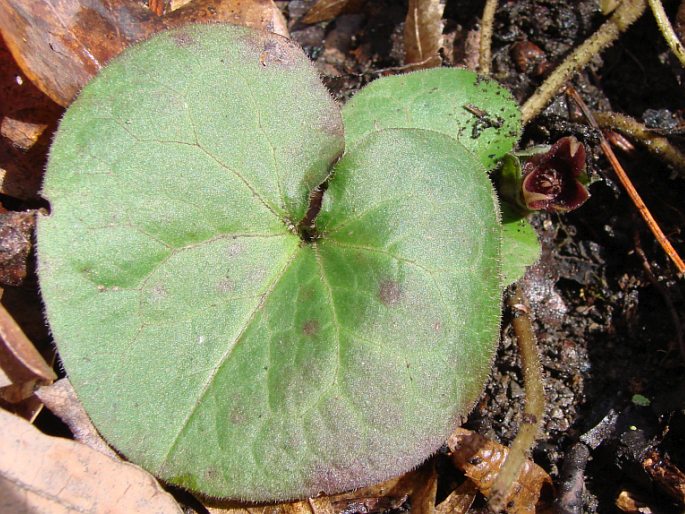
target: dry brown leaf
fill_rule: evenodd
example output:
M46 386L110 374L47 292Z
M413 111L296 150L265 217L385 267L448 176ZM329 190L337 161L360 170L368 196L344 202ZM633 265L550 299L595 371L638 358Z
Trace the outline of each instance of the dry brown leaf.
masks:
M419 475L414 481L415 485L409 497L411 505L411 510L412 514L433 514L435 510L436 497L437 493L437 474L434 463L432 461L421 468Z
M15 59L29 79L56 102L64 106L68 105L81 88L106 62L140 37L150 33L149 27L155 23L156 16L140 4L123 0L115 0L108 5L99 0L8 0L3 2L0 11L0 28L7 44ZM138 21L135 25L124 27L119 17Z
M307 24L313 24L333 19L341 14L355 12L360 10L365 0L318 0L306 13L302 18L301 22Z
M624 490L620 492L615 502L616 507L621 511L631 514L655 514L653 510L645 503L639 499L630 492Z
M171 10L171 0L148 0L148 6L150 10L159 16L161 16Z
M148 7L150 11L159 16L163 15L168 10L169 6L169 0L148 0Z
M444 7L439 0L410 0L404 30L405 54L405 64L417 69L429 68L439 66L441 62L439 51L442 45L442 16Z
M30 150L26 151L18 147L5 138L0 139L0 193L22 200L33 200L37 198L42 182L43 172L45 165L48 145L51 138L52 130L45 130L37 143Z
M353 491L332 496L331 501L336 512L364 512L368 514L395 509L404 504L420 482L422 474L421 470L413 470L403 475L384 482Z
M11 380L3 370L0 366L0 388L3 388L12 384Z
M312 514L335 514L335 511L329 497L325 497L314 498L310 498L308 501Z
M60 105L67 106L93 75L126 47L159 31L195 22L223 21L254 27L288 36L287 26L282 14L272 0L197 0L161 17L157 15L135 0L5 0L0 5L0 29L8 47L25 74L46 94Z
M38 385L51 383L56 377L52 369L45 361L42 356L28 338L14 318L5 308L4 304L0 304L0 379L0 404L14 413L32 422L42 409L42 403L34 394L35 389ZM3 228L0 226L0 249L12 247L12 237L3 238ZM0 290L3 295L3 303L8 298L7 292ZM17 215L22 213L0 214L0 218L9 215Z
M153 514L171 513L181 514L182 510L171 496L165 492L151 475L134 465L116 461L84 445L67 439L47 436L24 420L0 409L0 424L4 434L0 441L0 512L14 513L27 512L114 514L143 512Z
M473 482L467 479L446 497L436 508L434 514L466 514L473 503L478 492L477 488L473 483Z
M662 456L656 451L652 450L646 457L642 463L645 470L661 489L665 492L672 498L681 504L685 504L685 473L672 463L668 457Z
M172 2L172 11L161 19L165 28L175 28L189 23L204 22L227 22L242 25L275 33L285 37L289 37L287 23L282 13L273 0L194 0L184 4L178 3L179 7L175 8L174 2ZM162 29L157 28L154 32Z
M69 428L76 440L114 459L119 460L117 455L98 433L84 409L68 379L63 378L50 385L39 388L35 394L53 414L57 415Z
M45 358L48 363L52 362L55 351L50 337L50 333L45 320L39 288L28 285L24 287L8 287L3 290L0 302L23 330L28 338Z
M211 514L314 514L311 505L305 500L268 505L263 505L245 504L237 502L208 499L206 499L203 504Z
M0 303L0 366L3 376L3 384L0 388L0 399L5 407L20 416L31 421L38 415L42 406L41 401L32 394L39 384L48 384L57 378L54 372L28 338L24 332L4 306ZM11 237L6 240L1 239L3 231L0 226L0 248L11 245Z
M169 9L172 11L176 10L184 6L193 1L194 0L171 0Z
M35 379L51 382L57 378L53 370L46 362L13 318L7 311L4 306L0 303L0 365L14 383Z
M406 502L412 492L426 479L427 475L425 468L421 468L384 482L360 489L327 497L269 505L258 505L209 499L205 499L203 503L211 514L327 514L347 512L362 512L369 514L396 509Z
M0 39L0 129L2 136L0 140L0 193L23 200L35 199L41 185L46 156L52 133L62 112L62 108L53 103L41 92L34 87L29 80L25 80L1 37Z
M54 372L34 346L14 319L7 311L4 306L0 303L0 367L11 383L0 388L0 399L11 404L15 404L27 399L32 395L37 384L48 384L57 378Z
M11 116L7 116L3 118L0 124L0 134L18 149L26 151L36 144L44 132L48 127L48 123L41 121L35 122L24 119L28 113L18 112Z
M286 503L271 509L267 508L264 510L263 514L315 514L309 501L304 500L300 501Z
M472 480L484 496L489 497L495 478L506 458L508 451L506 447L468 430L459 428L450 437L447 443L452 453L452 459L454 463L466 476ZM523 465L517 481L515 481L506 500L508 514L521 514L534 513L544 487L552 488L552 480L546 472L528 459Z

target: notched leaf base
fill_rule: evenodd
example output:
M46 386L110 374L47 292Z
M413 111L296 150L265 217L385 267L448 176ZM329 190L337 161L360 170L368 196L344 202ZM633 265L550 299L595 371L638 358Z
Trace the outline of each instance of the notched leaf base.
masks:
M38 222L39 273L49 321L69 378L99 432L124 455L166 480L214 497L267 501L330 493L374 483L414 467L439 447L482 390L499 332L500 288L500 225L492 188L480 160L452 138L432 130L392 129L376 131L359 140L336 164L325 194L319 188L344 147L340 113L304 54L285 39L232 26L202 25L162 34L124 53L86 87L64 118L51 151L44 191L53 213ZM303 220L294 234L283 220Z

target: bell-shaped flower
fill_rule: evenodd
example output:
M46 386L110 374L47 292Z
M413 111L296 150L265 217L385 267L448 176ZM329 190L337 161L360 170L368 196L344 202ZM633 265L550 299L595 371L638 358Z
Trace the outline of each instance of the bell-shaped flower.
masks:
M522 164L517 156L509 156L505 161L500 186L502 195L517 207L525 211L542 210L556 212L566 212L580 207L590 196L587 186L587 176L585 172L585 148L575 137L569 136L560 139L545 152L521 155Z

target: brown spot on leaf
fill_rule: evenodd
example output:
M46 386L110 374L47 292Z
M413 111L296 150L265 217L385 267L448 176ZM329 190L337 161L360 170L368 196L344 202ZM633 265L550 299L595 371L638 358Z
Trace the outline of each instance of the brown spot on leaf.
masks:
M297 57L301 54L301 50L290 41L273 35L272 37L266 38L263 44L263 49L259 56L259 63L264 67L274 66L285 67L289 67L293 65L297 62Z
M175 44L179 47L184 48L190 47L196 43L196 41L191 34L185 31L177 31L173 36L173 40Z
M225 277L219 281L216 287L219 293L228 293L234 291L236 285L227 277Z
M317 334L319 330L319 322L316 320L309 320L304 324L303 329L303 333L307 336L313 336Z
M312 299L315 295L315 291L312 287L308 286L302 286L299 293L299 297L298 301L307 301Z
M244 250L245 248L244 244L238 242L234 242L234 243L227 247L227 255L230 257L234 257L241 254Z
M241 425L245 423L247 419L247 417L244 412L242 408L235 408L231 413L229 418L231 423L235 425Z
M165 287L161 285L156 285L158 286L153 287L150 292L150 296L153 301L157 301L162 300L166 297L168 293Z
M400 286L398 282L390 280L385 280L380 285L379 292L379 296L382 303L387 306L394 306L400 302L402 296L402 292Z
M319 127L322 132L329 135L338 136L343 136L344 133L342 119L340 115L333 116L327 115L325 116L321 116L319 120L320 125Z

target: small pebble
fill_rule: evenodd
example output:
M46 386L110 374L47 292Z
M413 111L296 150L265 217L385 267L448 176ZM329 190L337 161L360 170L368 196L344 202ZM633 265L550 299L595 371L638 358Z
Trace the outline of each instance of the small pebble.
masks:
M545 52L535 44L529 41L521 41L514 44L511 49L511 55L519 71L523 73L530 73L534 76L538 76L544 73L547 69Z

